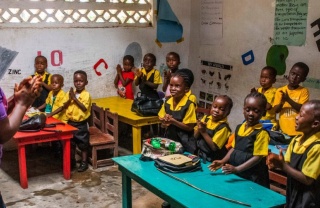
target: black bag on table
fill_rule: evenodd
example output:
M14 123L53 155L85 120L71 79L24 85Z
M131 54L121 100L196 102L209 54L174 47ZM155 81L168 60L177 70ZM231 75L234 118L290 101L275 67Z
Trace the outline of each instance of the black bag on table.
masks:
M41 114L37 114L32 116L27 119L23 120L21 124L20 123L19 131L29 131L33 132L35 131L39 131L45 127L46 123L46 115L42 113Z
M140 116L156 116L162 107L163 101L162 99L150 98L143 94L138 93L138 96L135 98L131 107L131 111L135 112Z
M201 165L200 158L194 155L193 155L173 154L171 155L167 155L169 156L160 157L154 160L155 162L154 164L156 168L160 169L160 170L173 173L192 172L200 170L202 171L202 167ZM190 158L190 160L186 162L176 163L177 157L186 157ZM164 157L168 158L169 158L169 160L163 160ZM172 158L173 162L170 162L170 156Z
M58 122L49 124L46 124L46 115L42 113L40 114L36 114L32 116L27 119L23 120L21 123L18 131L23 132L37 132L41 130L46 131L56 132L60 132L62 130L58 130L54 129L55 130L43 129L46 128L54 127L59 124L64 125L66 125L62 122Z

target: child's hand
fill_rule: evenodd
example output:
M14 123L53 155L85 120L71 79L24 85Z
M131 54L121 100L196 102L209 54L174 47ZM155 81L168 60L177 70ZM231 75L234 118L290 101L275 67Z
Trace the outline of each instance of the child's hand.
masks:
M74 91L72 87L71 86L69 93L69 95L70 99L75 100L76 99Z
M223 164L221 160L216 160L212 162L208 167L210 171L215 171L221 168Z
M201 133L205 133L206 131L206 123L199 120L197 121L198 131Z
M171 75L170 69L169 71L165 70L164 71L164 79L168 81L170 81Z
M237 168L234 166L229 164L225 164L222 168L222 172L225 174L229 174L236 173L238 172Z
M282 151L282 149L280 149L279 155L274 154L272 153L268 155L267 160L267 164L269 169L275 169L277 168L282 169L284 164L284 159Z
M137 69L135 74L136 74L137 77L141 77L143 74L140 69Z
M119 63L116 68L118 74L121 74L122 70L121 66L120 65Z
M251 93L256 92L257 92L257 89L256 88L252 88L251 91Z
M283 102L283 103L288 101L290 98L287 92L281 91L280 91L282 94L281 102Z
M17 84L15 84L14 91L14 99L16 104L20 104L20 105L29 107L40 94L42 90L41 81L42 80L40 76L35 76L32 78L27 78L22 81L19 85Z

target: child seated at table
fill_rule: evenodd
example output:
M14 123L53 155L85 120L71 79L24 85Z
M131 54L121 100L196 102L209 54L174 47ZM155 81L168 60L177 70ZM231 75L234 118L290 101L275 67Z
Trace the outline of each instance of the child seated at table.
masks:
M276 168L284 171L287 175L286 202L286 207L315 207L313 208L320 207L320 100L311 100L302 106L299 113L296 117L296 121L295 130L303 133L295 137L291 142L284 157L280 148L279 156L272 153L268 159L268 165L270 169Z
M196 143L193 134L193 130L196 123L197 122L195 108L196 110L196 96L192 94L190 89L192 84L194 80L194 76L191 70L187 69L180 69L170 78L170 89L171 97L167 98L158 114L159 118L162 123L162 126L166 128L165 137L181 143L185 150L193 154L195 153L196 147Z
M66 113L68 120L68 124L69 124L79 129L74 132L73 138L71 144L71 168L75 167L76 163L75 158L76 144L81 152L82 159L79 167L77 172L82 172L88 169L88 162L87 162L89 143L89 138L90 136L88 126L88 119L91 113L91 97L88 91L86 91L85 86L88 84L86 72L82 71L83 70L79 70L75 72L73 78L74 82L75 90L71 87L69 92L67 95L67 101L64 105L64 108L66 108Z
M226 174L232 174L232 173L266 187L269 188L269 181L268 168L266 164L266 157L268 154L269 135L267 131L262 128L262 124L258 122L264 114L265 116L267 101L263 94L257 92L253 92L245 97L243 112L245 118L245 122L237 126L235 132L235 139L233 140L232 147L223 159L213 161L209 168L212 172L222 167L222 172Z
M197 140L197 144L198 154L202 159L205 164L206 161L211 162L214 160L221 159L227 154L227 150L225 146L228 139L231 133L231 129L230 128L227 120L227 116L229 115L233 105L232 99L226 95L220 95L215 97L210 111L210 115L205 115L202 119L197 121L197 125L194 129L194 136Z

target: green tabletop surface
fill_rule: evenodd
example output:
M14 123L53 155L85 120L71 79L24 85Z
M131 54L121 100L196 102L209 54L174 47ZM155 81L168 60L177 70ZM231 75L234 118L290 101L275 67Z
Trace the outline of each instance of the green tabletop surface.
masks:
M235 203L206 194L157 170L153 161L148 161L146 162L139 160L140 155L132 155L126 156L112 158L119 165L119 169L122 173L123 177L126 176L134 180L158 196L174 205L173 207L192 207L196 208L205 207L249 207L242 204ZM233 174L227 175L223 174L220 169L215 172L211 172L207 167L209 163L205 164L202 164L203 170L195 172L170 174L204 191L249 205L252 207L277 207L285 204L285 196L263 187L257 184L239 177Z

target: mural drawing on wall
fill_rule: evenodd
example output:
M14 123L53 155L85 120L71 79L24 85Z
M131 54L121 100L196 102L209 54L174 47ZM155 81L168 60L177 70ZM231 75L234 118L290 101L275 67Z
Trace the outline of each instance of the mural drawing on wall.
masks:
M142 49L139 43L135 42L131 42L133 43L130 43L127 47L125 51L124 56L127 55L131 55L134 59L134 66L137 68L141 67L142 61ZM122 58L120 64L122 65Z
M0 46L0 78L1 80L4 74L5 74L7 70L10 66L13 61L18 54L18 52L7 49ZM10 74L13 74L11 69L10 71L9 69Z
M223 64L202 60L201 59L200 70L200 88L202 89L200 92L198 105L201 107L206 107L204 108L210 109L215 96L222 94L226 94L228 92L229 88L229 80L231 79L232 75L232 66L230 65Z
M278 45L301 46L305 44L306 36L306 28L308 9L308 0L276 0L275 12L274 27L274 45Z
M313 32L314 37L316 37L320 35L320 18L311 23L311 28L312 28L317 25L318 26L318 30L314 33ZM319 53L320 51L320 40L319 38L316 42L318 49Z
M266 65L274 67L277 71L277 75L282 75L285 73L286 69L286 59L288 56L289 52L287 46L283 45L275 45L271 46L267 53L266 61Z
M240 57L242 57L242 61L244 65L248 65L254 62L255 58L254 59L254 54L252 50L251 50L247 52Z
M103 64L105 69L108 69L108 65L105 60L101 58L102 59L99 59L93 67L94 70L97 75L100 76L102 75L101 72L96 69L100 66L99 65Z

